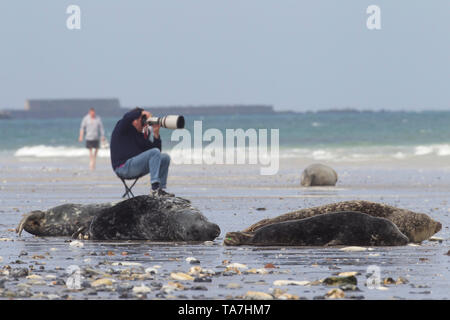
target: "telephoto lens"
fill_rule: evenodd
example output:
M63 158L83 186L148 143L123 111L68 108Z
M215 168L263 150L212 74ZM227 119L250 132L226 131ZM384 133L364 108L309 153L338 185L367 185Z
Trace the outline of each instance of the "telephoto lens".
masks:
M184 116L176 115L166 115L168 116L160 117L152 117L148 119L146 119L146 122L151 125L155 124L159 124L161 126L165 128L172 129L180 129L184 128L185 124L185 121Z

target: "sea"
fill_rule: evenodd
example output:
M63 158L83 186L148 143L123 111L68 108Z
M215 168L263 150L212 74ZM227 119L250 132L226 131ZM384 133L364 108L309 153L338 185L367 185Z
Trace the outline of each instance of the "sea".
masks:
M8 277L0 290L0 300L13 297L27 299L139 299L132 287L149 286L146 299L243 299L249 290L271 294L283 292L307 299L324 299L332 288L324 285L304 285L274 286L276 280L289 280L313 282L345 272L356 273L357 288L345 292L345 299L449 299L450 285L449 247L450 243L450 112L315 112L290 114L286 113L225 116L186 116L187 132L194 133L194 121L201 121L203 132L214 127L225 137L227 129L279 129L279 171L273 175L262 175L259 170L266 165L171 165L167 190L189 200L208 220L220 225L221 235L209 243L157 243L141 241L82 241L82 247L69 246L67 237L35 237L25 231L20 238L14 231L24 214L37 210L46 210L67 203L91 204L122 201L124 187L111 169L108 148L101 149L95 170L90 171L86 147L78 139L81 119L14 119L0 120L0 273L7 274L9 268L18 269L28 267L33 279ZM318 247L230 247L221 245L227 232L243 230L254 223L296 210L349 200L366 200L426 214L442 224L442 230L428 241L405 246L358 248L365 251L344 251L340 246ZM313 161L328 164L338 173L338 183L332 187L301 187L301 171ZM190 256L199 259L202 270L213 270L211 282L184 282L182 291L165 292L163 288L174 281L171 275L179 272L188 273L192 266L186 261ZM74 267L79 267L86 281L91 282L104 275L114 283L111 289L88 287L81 290L68 291L65 284ZM179 141L170 141L181 131L162 129L163 150L173 153ZM157 266L159 270L151 280L122 276ZM139 179L133 189L135 195L149 194L150 178ZM108 140L118 119L101 115ZM245 272L225 272L227 263L238 263L249 267ZM375 266L379 272L381 285L374 288L367 285ZM270 262L275 268L253 274L249 270L262 270ZM405 279L398 284L387 284L382 280L390 278L395 282Z
M194 121L201 121L203 132L210 128L217 128L224 136L227 129L259 130L268 129L268 145L276 142L270 140L270 129L279 129L279 158L303 158L311 160L335 162L355 162L373 160L405 160L424 157L446 160L450 158L450 111L395 112L389 111L365 112L337 111L332 112L279 113L271 114L199 116L186 116L186 129L193 134ZM0 155L6 156L40 158L63 157L85 157L88 153L83 143L78 142L78 138L81 119L71 118L62 119L14 119L0 120ZM164 150L169 153L181 140L174 135L175 130L161 129ZM100 115L102 119L108 140L118 119ZM109 157L109 148L99 150L99 157ZM211 142L203 141L204 146Z

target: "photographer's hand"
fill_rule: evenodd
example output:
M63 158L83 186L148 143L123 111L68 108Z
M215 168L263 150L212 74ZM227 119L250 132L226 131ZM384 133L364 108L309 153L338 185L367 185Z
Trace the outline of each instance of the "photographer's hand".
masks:
M152 117L152 114L150 112L143 110L141 114L141 116L145 115L147 118L147 119Z
M152 124L154 138L159 139L159 135L160 125L158 124L154 124L153 126Z

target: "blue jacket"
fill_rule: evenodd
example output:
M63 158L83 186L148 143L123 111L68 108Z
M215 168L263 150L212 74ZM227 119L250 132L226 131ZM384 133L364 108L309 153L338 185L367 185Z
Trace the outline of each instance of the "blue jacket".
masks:
M113 169L114 170L123 164L129 159L143 152L153 148L157 148L161 151L161 142L160 138L157 139L153 137L153 142L145 138L143 133L138 132L132 124L133 121L141 116L142 109L134 109L134 110L127 112L122 119L117 122L111 136L110 149L111 161Z

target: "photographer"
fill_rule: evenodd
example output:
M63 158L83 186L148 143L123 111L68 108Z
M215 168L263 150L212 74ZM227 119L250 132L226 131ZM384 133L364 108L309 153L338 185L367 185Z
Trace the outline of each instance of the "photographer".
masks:
M140 108L135 108L124 115L122 119L118 121L112 133L110 146L112 167L117 175L125 179L132 179L150 173L151 190L150 195L172 197L175 195L165 191L167 181L170 158L167 154L161 153L161 140L159 134L160 125L156 124L152 125L153 131L153 141L149 140L150 136L147 123L143 121L143 117L150 118L152 114Z

